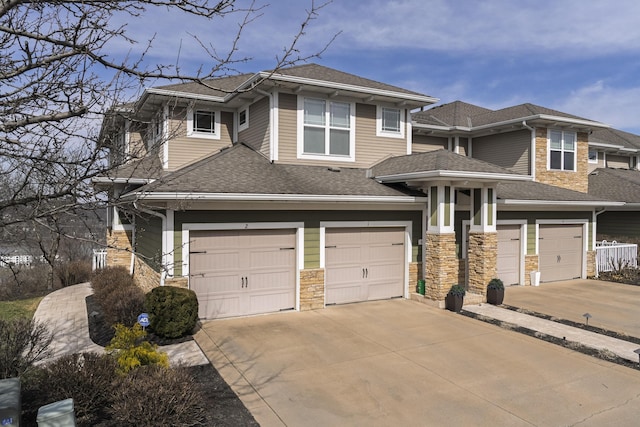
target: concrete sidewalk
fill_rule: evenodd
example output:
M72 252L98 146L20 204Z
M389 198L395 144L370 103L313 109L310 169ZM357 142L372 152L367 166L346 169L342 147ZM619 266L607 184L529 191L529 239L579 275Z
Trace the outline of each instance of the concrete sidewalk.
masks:
M65 355L82 352L93 352L100 353L104 352L104 348L94 343L89 336L88 321L85 298L93 293L89 283L84 283L63 288L47 295L40 303L34 315L34 319L38 322L44 323L54 335L54 339L50 347L52 354L50 361ZM172 365L180 364L190 366L203 365L209 362L194 340L183 343L163 346L159 349L168 354Z
M638 362L638 354L633 351L640 348L640 345L630 342L574 327L522 313L516 311L487 304L481 304L479 305L468 305L463 307L464 310L470 312L492 319L522 327L557 338L579 343L587 347L599 350L607 350L612 352L618 356L633 362Z

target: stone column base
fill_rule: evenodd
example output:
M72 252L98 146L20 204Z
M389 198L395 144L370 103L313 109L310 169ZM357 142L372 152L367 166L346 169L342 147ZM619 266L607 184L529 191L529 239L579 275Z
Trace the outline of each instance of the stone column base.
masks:
M325 286L325 270L320 268L318 269L306 269L300 271L300 311L306 311L324 308Z

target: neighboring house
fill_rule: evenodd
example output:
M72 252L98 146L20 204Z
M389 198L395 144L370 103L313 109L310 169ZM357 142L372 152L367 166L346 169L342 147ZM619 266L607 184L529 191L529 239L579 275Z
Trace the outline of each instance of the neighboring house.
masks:
M496 111L459 102L428 109L435 98L310 63L282 70L223 78L208 82L209 88L190 83L147 89L137 103L114 109L102 128L103 145L111 149L113 162L125 162L110 175L94 180L120 202L110 217L108 264L129 266L143 287L171 284L190 287L198 294L202 319L290 310L308 310L335 304L415 295L417 279L426 279L426 299L440 305L452 284L465 283L470 300L483 300L489 280L498 276L507 284L528 284L530 272L539 271L542 282L595 275L596 213L625 204L589 193L589 133L609 128L601 123L528 104ZM137 214L125 215L129 204Z

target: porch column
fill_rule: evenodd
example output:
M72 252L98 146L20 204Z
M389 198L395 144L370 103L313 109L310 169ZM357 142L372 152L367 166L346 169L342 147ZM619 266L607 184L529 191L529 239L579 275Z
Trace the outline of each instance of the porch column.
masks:
M452 186L440 183L428 187L427 229L425 243L425 296L433 300L443 301L451 286L457 283L459 266L456 248L454 225L455 198Z
M497 276L497 262L496 193L495 186L477 188L471 189L471 210L470 215L471 221L468 242L468 292L486 296L486 288L490 280Z

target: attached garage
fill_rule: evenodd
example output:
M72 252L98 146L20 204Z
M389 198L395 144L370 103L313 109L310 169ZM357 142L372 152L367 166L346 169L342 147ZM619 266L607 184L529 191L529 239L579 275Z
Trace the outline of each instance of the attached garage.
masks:
M520 284L521 278L521 271L523 248L522 249L521 224L499 224L497 227L497 277L502 280L505 285Z
M547 282L573 279L582 277L584 248L584 228L582 224L541 224L539 227L539 243L538 241L540 278L541 282Z
M336 304L402 297L404 293L406 257L405 240L405 227L364 227L360 228L327 228L325 235L325 304Z
M189 238L189 278L190 288L196 292L199 302L199 318L209 319L265 313L286 310L295 308L296 294L296 229L270 229L268 230L207 230L191 231Z

